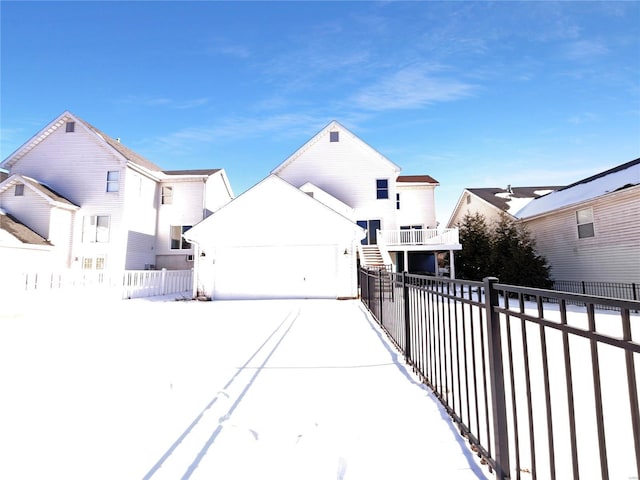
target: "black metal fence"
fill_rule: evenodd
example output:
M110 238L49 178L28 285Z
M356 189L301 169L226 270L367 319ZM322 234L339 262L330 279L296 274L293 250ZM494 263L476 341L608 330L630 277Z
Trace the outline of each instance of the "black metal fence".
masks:
M414 370L434 392L479 457L499 479L640 479L640 418L638 396L640 349L640 317L632 312L640 310L640 302L504 285L492 278L474 282L376 270L360 269L360 283L362 300Z
M588 295L592 295L632 300L640 300L640 285L633 283L602 282L584 281L576 281L556 280L553 284L553 289L559 291L578 293Z

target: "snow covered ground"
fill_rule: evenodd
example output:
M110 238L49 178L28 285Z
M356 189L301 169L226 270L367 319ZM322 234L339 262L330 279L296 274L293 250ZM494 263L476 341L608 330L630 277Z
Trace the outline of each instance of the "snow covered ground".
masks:
M210 302L175 301L169 298L127 300L40 298L26 303L0 299L0 478L7 479L236 479L483 479L493 476L481 466L430 391L416 380L358 301L305 300Z

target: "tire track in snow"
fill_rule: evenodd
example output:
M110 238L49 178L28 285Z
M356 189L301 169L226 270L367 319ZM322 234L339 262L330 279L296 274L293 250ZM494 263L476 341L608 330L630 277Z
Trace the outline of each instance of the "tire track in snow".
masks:
M185 480L189 479L221 432L226 422L241 402L257 377L289 332L300 314L300 308L296 311L290 311L285 318L227 382L224 386L204 408L187 428L144 476L142 480L158 480L162 478L181 478ZM260 358L262 354L266 354L258 367L249 367L253 361ZM194 459L193 451L198 449L198 445L202 445ZM254 431L249 433L255 436Z

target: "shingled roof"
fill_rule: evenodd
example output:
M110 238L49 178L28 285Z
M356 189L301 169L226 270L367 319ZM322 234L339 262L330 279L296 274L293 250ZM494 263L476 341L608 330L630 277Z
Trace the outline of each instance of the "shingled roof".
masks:
M402 175L397 177L396 182L401 183L426 183L439 184L439 182L432 177L428 175Z
M6 231L21 242L25 244L47 246L53 245L49 241L42 237L11 215L1 209L0 210L0 229Z
M534 186L532 187L517 187L497 188L468 188L467 190L485 201L505 212L512 214L517 213L514 211L509 211L514 199L531 200L537 198L564 187L560 186Z

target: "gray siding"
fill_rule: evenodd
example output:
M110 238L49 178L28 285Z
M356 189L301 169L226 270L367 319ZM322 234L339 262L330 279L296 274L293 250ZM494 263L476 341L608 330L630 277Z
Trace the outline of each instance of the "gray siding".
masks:
M609 194L576 206L526 221L525 224L536 240L539 253L544 256L552 267L552 277L557 280L578 280L635 283L640 283L640 187L637 186ZM595 237L578 239L576 219L576 211L585 208L593 208Z

